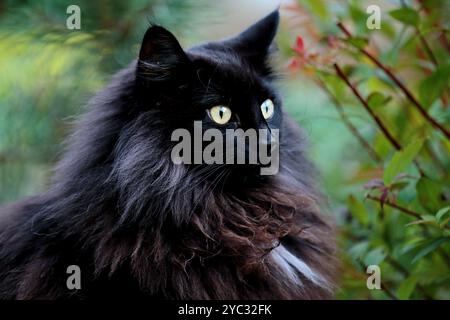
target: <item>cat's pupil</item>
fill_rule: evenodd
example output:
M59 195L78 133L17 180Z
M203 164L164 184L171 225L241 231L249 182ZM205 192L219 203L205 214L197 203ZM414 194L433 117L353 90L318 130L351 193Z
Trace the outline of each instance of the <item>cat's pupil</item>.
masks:
M220 118L223 118L224 113L223 109L220 109L219 114Z

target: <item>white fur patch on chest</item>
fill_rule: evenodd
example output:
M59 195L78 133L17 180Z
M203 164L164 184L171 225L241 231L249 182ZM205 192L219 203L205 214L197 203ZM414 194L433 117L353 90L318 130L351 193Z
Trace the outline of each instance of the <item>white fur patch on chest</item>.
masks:
M286 249L283 245L279 245L279 246L272 250L271 253L272 258L277 265L284 271L289 280L301 286L302 282L298 275L299 273L312 282L316 285L324 288L328 288L327 282L320 274L309 267L306 263Z

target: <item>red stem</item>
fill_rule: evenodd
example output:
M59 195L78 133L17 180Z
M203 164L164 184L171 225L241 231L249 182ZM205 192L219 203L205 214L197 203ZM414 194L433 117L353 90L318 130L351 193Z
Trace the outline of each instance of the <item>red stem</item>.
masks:
M402 148L399 142L396 140L385 126L381 120L373 111L369 106L368 103L362 96L356 87L352 84L348 78L342 70L338 65L339 64L334 64L334 67L338 76L345 82L355 95L362 104L366 110L374 120L378 126L385 136L395 148L397 150L401 150Z
M396 84L410 101L416 108L423 117L436 129L440 131L450 140L450 131L446 129L443 125L439 124L433 117L431 117L425 109L413 95L405 85L391 72L389 68L382 64L378 59L365 49L358 48L360 52L361 52L367 57L376 65L385 72L388 77ZM337 25L345 34L348 38L352 38L352 35L348 29L340 22Z
M317 84L326 92L342 119L344 123L359 142L368 153L373 160L377 163L382 163L381 159L376 152L358 131L356 127L351 123L343 109L342 105L336 97L321 79L317 79Z
M398 205L388 200L383 201L381 198L369 195L367 195L367 198L374 201L387 205L400 211L415 218L420 219L422 215L420 213L416 212L404 207ZM449 225L445 225L444 228L446 229L450 229Z

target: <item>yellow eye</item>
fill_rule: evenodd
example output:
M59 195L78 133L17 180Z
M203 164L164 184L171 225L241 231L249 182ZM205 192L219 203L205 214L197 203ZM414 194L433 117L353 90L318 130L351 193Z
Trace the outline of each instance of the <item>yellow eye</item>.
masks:
M209 115L212 120L218 124L222 125L228 123L231 118L232 113L231 111L228 107L224 106L215 106L209 110Z
M274 104L271 99L266 99L261 105L261 110L264 118L267 119L271 118L273 116L274 112Z

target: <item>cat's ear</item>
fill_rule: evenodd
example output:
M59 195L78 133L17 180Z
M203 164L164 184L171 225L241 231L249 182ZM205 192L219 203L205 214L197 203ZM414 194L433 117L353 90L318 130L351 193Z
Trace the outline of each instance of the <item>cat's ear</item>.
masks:
M269 54L276 49L273 42L279 25L279 11L276 10L271 13L257 22L235 37L225 41L225 44L232 47L238 54L246 58L258 68L266 68L266 60Z
M138 75L147 80L155 82L161 82L180 78L189 64L189 59L174 35L164 28L159 26L150 26L144 36L141 46L138 63Z

